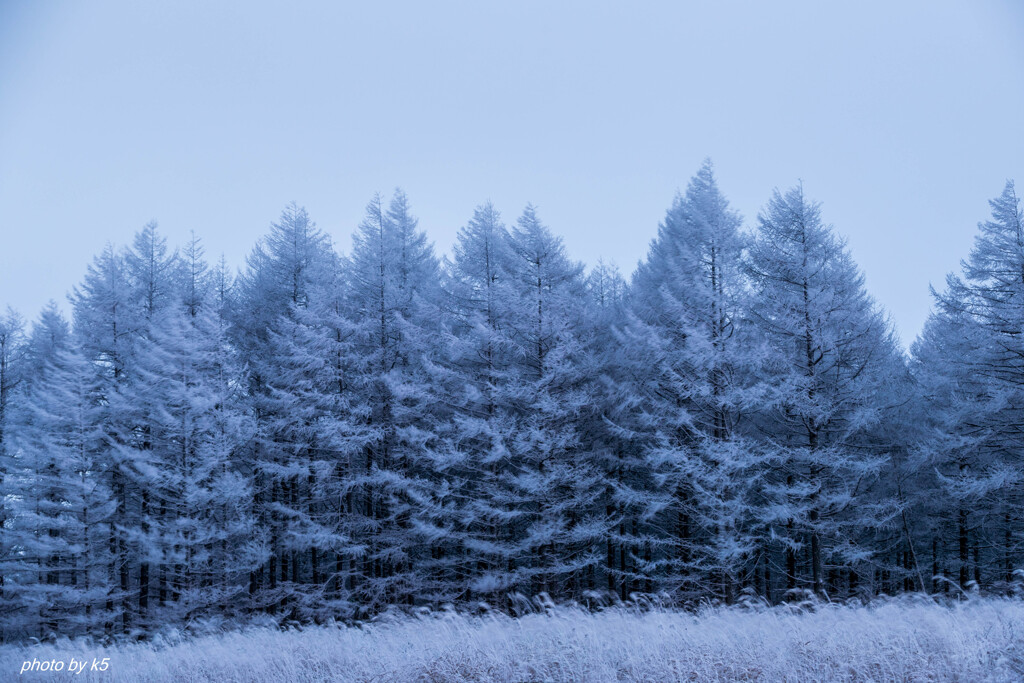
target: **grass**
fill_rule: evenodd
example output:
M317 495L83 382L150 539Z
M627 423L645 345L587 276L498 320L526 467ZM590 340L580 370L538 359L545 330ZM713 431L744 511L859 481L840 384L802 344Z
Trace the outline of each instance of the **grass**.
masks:
M127 643L106 647L79 641L0 647L0 680L155 682L344 681L388 682L427 681L925 681L1024 681L1024 601L1017 599L979 598L944 606L919 597L879 601L869 606L819 605L796 607L709 607L694 613L664 609L610 608L597 613L564 606L514 618L498 614L472 616L451 612L385 619L359 627L321 627L284 631L268 628L252 628L188 638L167 636L150 643ZM73 657L78 660L110 658L108 671L18 673L27 660L67 661Z

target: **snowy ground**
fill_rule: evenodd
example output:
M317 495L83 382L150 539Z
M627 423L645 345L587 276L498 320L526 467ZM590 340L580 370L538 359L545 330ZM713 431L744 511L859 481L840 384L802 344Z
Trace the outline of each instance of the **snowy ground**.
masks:
M899 600L866 607L821 606L808 612L790 609L707 609L697 615L665 610L642 612L621 608L593 614L566 608L512 619L502 616L470 617L448 614L374 624L361 628L318 628L286 632L258 629L148 645L136 644L105 648L79 643L0 648L0 680L149 681L274 681L823 681L1024 681L1024 602L1017 600L977 599L948 608L920 600ZM64 672L18 673L31 660L64 662ZM70 674L66 668L72 659L87 663L84 673ZM104 658L109 658L106 672L100 672Z

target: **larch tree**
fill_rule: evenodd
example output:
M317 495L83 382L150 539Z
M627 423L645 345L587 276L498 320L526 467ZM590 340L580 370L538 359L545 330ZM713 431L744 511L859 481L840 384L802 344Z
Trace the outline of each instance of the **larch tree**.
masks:
M598 505L602 491L601 470L581 428L594 408L590 350L593 336L582 266L568 258L562 240L552 234L529 204L510 233L508 277L515 299L508 318L508 337L513 360L508 380L513 427L507 447L511 464L510 501L519 516L510 526L516 549L516 573L521 593L577 596L594 585L597 568L604 556L600 545L605 529L604 510Z
M20 316L9 307L0 320L0 528L6 525L8 517L8 502L11 491L8 473L12 466L13 450L11 446L10 414L13 395L17 386L20 372L19 361L23 351L24 337L24 323ZM9 557L15 550L4 540L0 538L0 557ZM0 602L3 602L5 579L2 570L0 570Z
M437 259L403 192L370 201L349 254L342 257L299 205L287 206L234 280L224 261L210 269L195 235L177 252L147 223L127 250L106 246L71 295L73 326L50 304L28 333L13 312L0 317L0 626L4 640L58 636L147 638L164 627L191 629L260 615L283 624L367 619L388 610L453 604L516 611L522 602L593 601L599 591L625 601L650 593L680 605L757 593L773 603L789 591L838 597L919 590L1012 590L1022 558L1024 354L1024 214L1011 182L996 200L960 273L950 277L908 363L886 318L868 294L850 252L799 187L772 196L748 236L706 162L671 204L630 284L603 262L586 273L529 205L510 228L490 202L478 207L458 236L450 259Z
M648 257L637 269L631 289L632 314L624 332L630 341L625 346L635 366L636 392L641 398L649 443L646 450L656 470L665 472L674 498L665 529L673 536L674 549L668 563L673 588L685 594L717 594L730 602L756 549L752 534L754 516L751 488L756 479L756 450L740 428L740 416L753 400L751 361L757 346L743 320L747 293L741 271L741 221L719 190L710 161L705 161L683 194L677 195L651 246Z
M509 444L513 422L509 379L513 360L509 318L515 296L508 270L512 259L508 233L498 211L489 202L475 209L472 219L459 232L451 262L447 264L445 286L450 323L445 352L454 418L442 428L441 436L458 459L448 471L462 491L456 506L461 517L454 526L468 566L462 568L471 593L493 604L505 604L507 594L516 584L514 568L516 549L507 532L520 516L512 504L509 488L513 466Z
M386 210L379 195L368 204L365 217L357 230L347 273L348 311L353 327L353 389L365 408L366 439L350 483L362 519L352 519L363 568L354 583L355 595L366 614L378 611L386 604L413 604L418 593L429 590L416 568L431 559L430 543L445 542L433 514L451 492L434 475L443 475L444 450L436 437L436 420L445 419L446 404L437 400L431 379L435 366L431 356L441 332L439 264L424 233L418 229L405 194L397 190Z
M1021 408L1024 371L1024 214L1013 183L1008 181L1001 195L991 201L992 219L979 224L974 247L962 266L962 275L949 275L945 292L934 292L938 306L914 349L916 373L930 414L934 416L938 431L930 446L930 463L938 473L938 485L955 505L955 543L960 588L970 581L982 582L982 565L993 567L993 580L1009 583L1021 557L1020 521L1024 502L1024 485L1018 453L1024 441Z
M310 444L296 437L306 429L303 414L292 414L274 384L287 375L293 359L283 352L280 335L286 335L301 311L310 307L318 279L335 258L329 240L302 208L293 203L285 208L280 218L248 258L247 269L240 276L233 290L232 332L242 361L249 369L248 401L257 426L248 459L254 482L254 507L265 555L260 567L252 573L250 594L255 606L273 611L294 609L312 576L306 573L307 558L312 565L314 549L304 546L307 488L313 487Z
M648 367L637 362L643 357L636 344L647 339L632 336L638 327L631 322L629 287L616 268L600 261L586 278L595 331L593 358L594 375L597 379L595 402L597 408L583 425L593 444L593 451L604 488L602 503L605 523L603 581L595 587L624 600L637 593L648 593L665 588L663 583L655 584L656 577L665 573L660 563L672 542L663 532L660 520L672 503L672 496L664 491L664 474L649 456L654 440L642 389Z
M127 368L110 400L110 420L111 448L127 480L125 500L127 519L121 521L122 528L128 532L129 571L133 573L137 564L137 599L133 610L137 613L136 626L147 628L150 595L154 587L152 565L159 562L160 570L157 580L161 603L166 601L168 568L152 553L173 513L159 493L161 482L152 480L158 473L160 455L155 453L153 435L157 404L161 399L159 389L149 384L151 377L145 365L137 362L139 348L151 349L160 342L154 338L176 299L176 276L179 266L177 253L169 251L166 238L158 232L156 222L149 222L135 235L132 247L124 253L125 272L130 292L132 326L129 341L134 353L132 365ZM155 495L162 500L156 504L152 499Z
M277 417L274 428L280 447L288 449L287 457L302 464L296 500L290 505L289 542L303 554L301 584L296 586L292 610L297 618L327 618L335 609L347 613L353 610L349 598L356 550L351 539L352 497L348 489L352 473L352 459L366 443L366 430L361 421L365 411L354 392L351 375L358 363L353 357L354 331L347 314L343 259L330 255L321 263L306 306L293 306L288 316L281 317L270 334L268 348L276 364L275 374L267 378L266 406Z
M99 635L110 618L108 601L111 577L108 567L110 527L116 505L104 475L106 443L97 375L93 365L72 347L66 323L53 308L46 310L29 337L32 373L19 402L16 417L19 427L15 441L18 450L17 469L12 475L20 493L13 500L14 514L4 533L18 551L2 561L12 580L5 590L17 596L17 607L5 610L5 628L38 638L75 635Z
M772 459L771 476L766 486L766 515L770 537L778 539L784 548L787 589L807 587L819 595L826 592L826 572L838 566L848 567L870 557L871 551L855 542L861 530L884 521L884 508L862 504L861 496L886 463L886 453L864 447L870 431L882 420L890 368L899 351L892 329L864 289L864 281L845 245L821 219L819 205L806 199L800 185L783 194L776 191L758 218L759 229L745 262L756 299L750 318L768 345L768 356L762 376L768 389L755 407L764 442ZM811 580L804 582L797 566L798 553L807 549Z
M73 329L78 349L96 370L98 402L102 408L99 419L108 443L102 454L101 467L104 483L116 501L116 508L109 522L109 543L106 555L110 575L108 582L109 591L104 610L110 620L104 625L108 632L127 632L131 627L131 617L137 606L132 601L132 560L129 556L129 537L139 520L134 511L135 492L131 484L130 464L123 458L123 452L114 445L124 432L123 423L112 407L129 378L140 327L136 294L127 273L124 256L108 244L88 268L82 284L74 289L71 298L73 309Z

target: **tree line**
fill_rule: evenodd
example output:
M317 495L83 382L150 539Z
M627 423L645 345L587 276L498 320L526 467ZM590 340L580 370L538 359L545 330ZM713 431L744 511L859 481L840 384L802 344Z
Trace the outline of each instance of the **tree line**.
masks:
M996 201L960 274L950 276L920 337L907 355L844 244L800 186L772 194L749 232L719 189L707 161L669 207L646 257L628 281L607 263L584 269L529 205L510 226L489 202L477 208L445 258L435 254L402 192L370 200L349 254L339 254L302 208L289 204L237 273L207 262L198 238L172 251L153 223L142 228L130 248L105 247L70 295L71 321L52 303L30 327L12 311L0 320L0 618L4 639L61 635L146 635L161 627L269 616L284 623L366 618L391 607L455 604L509 609L525 597L565 601L653 593L678 604L756 596L773 603L811 592L834 599L910 591L1009 590L1021 565L1024 389L1024 217L1011 182Z

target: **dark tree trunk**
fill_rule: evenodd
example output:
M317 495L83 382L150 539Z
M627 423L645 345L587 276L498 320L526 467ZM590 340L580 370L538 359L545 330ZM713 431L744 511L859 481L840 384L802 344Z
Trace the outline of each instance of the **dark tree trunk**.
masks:
M967 518L968 514L965 508L959 509L958 522L959 560L960 563L959 572L959 586L961 590L966 590L969 579L969 550L968 537Z

